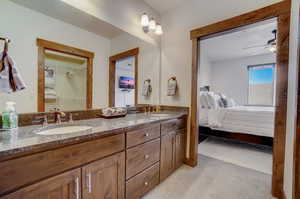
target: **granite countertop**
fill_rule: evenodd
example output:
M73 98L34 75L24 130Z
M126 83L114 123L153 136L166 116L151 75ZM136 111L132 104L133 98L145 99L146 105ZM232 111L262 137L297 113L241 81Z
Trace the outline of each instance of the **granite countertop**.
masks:
M23 127L10 131L0 131L0 159L5 158L9 156L32 151L40 149L46 147L56 147L57 145L83 141L90 139L99 137L104 136L109 134L122 133L125 128L132 127L153 122L172 119L182 116L186 114L186 112L170 111L164 111L160 113L166 114L170 114L167 116L160 117L149 114L142 113L134 114L128 114L126 117L114 119L105 119L99 118L87 120L79 120L72 123L64 123L61 125L57 126L54 124L49 125L47 128L53 128L57 127L74 125L75 126L91 126L92 129L69 134L51 135L40 135L35 133L41 129L41 125Z

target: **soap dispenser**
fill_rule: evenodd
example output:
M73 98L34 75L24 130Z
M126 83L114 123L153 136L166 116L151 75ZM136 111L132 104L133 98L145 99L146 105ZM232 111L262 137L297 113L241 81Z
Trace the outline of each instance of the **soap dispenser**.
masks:
M5 130L9 130L13 129L18 128L18 116L15 107L15 103L10 101L8 102L6 102L6 107L4 112L3 110L2 117L2 121L3 129Z

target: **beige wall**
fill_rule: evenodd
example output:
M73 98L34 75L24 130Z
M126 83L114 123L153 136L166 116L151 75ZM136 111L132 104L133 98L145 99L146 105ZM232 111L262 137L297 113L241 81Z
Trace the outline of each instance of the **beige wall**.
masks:
M0 35L10 38L12 41L9 48L9 53L15 60L27 85L27 89L10 95L0 93L0 110L3 110L4 102L10 100L17 102L17 108L18 112L33 112L37 111L37 52L36 39L41 38L83 49L95 52L94 67L94 89L93 104L94 108L105 107L108 103L108 84L104 82L108 82L108 69L107 65L110 54L110 40L107 39L74 26L49 17L6 0L0 0L0 18L7 20L6 23L1 23ZM3 45L2 42L0 48L2 49Z

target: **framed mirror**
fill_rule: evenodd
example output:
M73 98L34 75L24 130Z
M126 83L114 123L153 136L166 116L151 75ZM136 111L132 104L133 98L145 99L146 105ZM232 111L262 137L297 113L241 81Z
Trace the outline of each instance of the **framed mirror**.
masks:
M91 109L92 107L93 85L93 63L94 53L80 49L49 41L41 39L37 39L38 53L38 112L47 112L55 110L57 108L65 111Z
M137 78L138 80L138 60L139 48L135 48L130 50L114 55L109 58L109 107L128 107L137 105L138 89Z

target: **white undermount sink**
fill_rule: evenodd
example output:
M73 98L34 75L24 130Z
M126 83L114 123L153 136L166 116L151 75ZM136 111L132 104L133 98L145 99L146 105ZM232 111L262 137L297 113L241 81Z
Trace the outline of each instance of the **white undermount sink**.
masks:
M88 126L69 126L65 127L60 127L44 130L37 132L36 133L40 135L54 135L67 134L76 133L82 131L84 131L92 129L92 127Z

